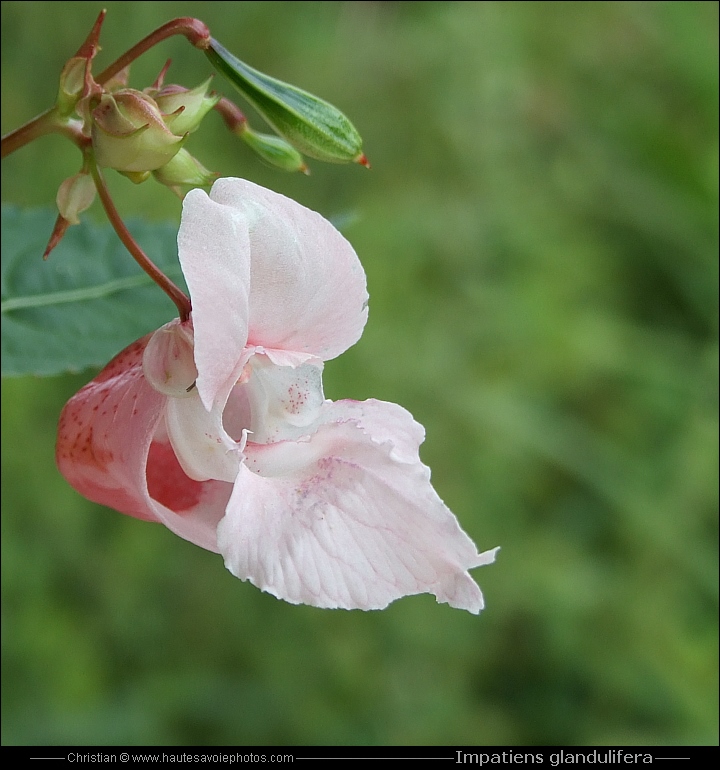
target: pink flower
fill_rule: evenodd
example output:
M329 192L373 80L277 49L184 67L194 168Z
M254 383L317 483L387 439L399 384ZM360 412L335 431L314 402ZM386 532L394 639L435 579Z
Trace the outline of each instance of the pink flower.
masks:
M359 339L367 318L365 274L350 244L321 216L282 196L240 179L221 179L209 194L197 189L186 195L178 241L180 260L194 306L190 322L174 321L125 349L65 406L60 420L56 462L67 480L84 496L138 518L160 522L185 539L223 555L227 568L235 575L286 601L330 608L380 609L401 596L428 592L452 606L478 613L483 607L483 595L467 570L493 562L496 550L480 553L433 489L428 468L420 460L418 451L425 431L401 406L376 400L332 402L324 398L321 379L323 362L339 355Z

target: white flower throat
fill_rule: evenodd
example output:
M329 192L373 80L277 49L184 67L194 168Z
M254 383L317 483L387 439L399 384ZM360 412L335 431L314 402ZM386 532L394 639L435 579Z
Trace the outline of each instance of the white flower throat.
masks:
M143 359L143 373L150 385L161 394L170 397L166 417L167 433L183 468L190 477L199 480L234 480L246 442L268 444L297 439L308 433L308 429L315 423L324 402L321 365L279 366L272 362L262 347L248 348L246 361L224 404L217 402L209 412L201 402L195 384L197 377L192 326L176 319L154 333L147 345ZM198 427L206 440L198 447Z

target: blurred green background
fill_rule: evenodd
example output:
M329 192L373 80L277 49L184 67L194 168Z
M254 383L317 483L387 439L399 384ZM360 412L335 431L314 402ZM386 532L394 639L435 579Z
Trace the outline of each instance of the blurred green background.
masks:
M373 169L312 163L312 177L290 176L263 165L211 115L187 145L207 167L281 191L344 225L369 275L370 320L361 342L326 368L326 394L332 398L380 398L404 404L428 430L422 454L440 494L481 549L502 545L497 564L475 572L488 606L479 618L435 604L433 597L409 597L376 614L290 606L230 577L220 559L156 527L83 501L58 475L53 458L55 425L62 405L93 373L46 380L5 380L2 389L3 743L8 744L717 744L717 253L718 5L713 2L109 2L97 71L161 23L181 15L200 16L222 43L249 64L324 97L347 113L361 132ZM53 103L60 67L76 50L102 5L88 2L2 2L2 131L11 130ZM78 152L58 137L46 137L3 161L2 200L24 205L52 204L59 183L79 168ZM169 80L194 87L212 71L205 57L179 38L167 41L134 64L130 85L148 86L167 57L174 58ZM108 174L121 213L179 221L179 201L152 180L140 186ZM215 87L235 98L218 75Z

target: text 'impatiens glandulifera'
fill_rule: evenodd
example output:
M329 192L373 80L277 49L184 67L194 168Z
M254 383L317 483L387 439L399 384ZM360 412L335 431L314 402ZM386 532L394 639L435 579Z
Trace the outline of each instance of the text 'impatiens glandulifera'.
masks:
M467 570L493 562L497 549L480 553L431 486L429 471L417 454L425 431L402 406L380 401L326 400L322 388L323 362L338 356L358 340L368 317L365 273L350 243L324 218L287 198L241 179L220 179L208 194L198 188L186 195L178 238L179 258L191 294L192 312L188 321L175 320L125 349L65 406L60 420L56 462L66 479L85 497L141 519L161 522L183 538L222 555L231 573L286 601L328 608L380 609L404 595L431 593L440 601L477 614L483 607L483 595Z

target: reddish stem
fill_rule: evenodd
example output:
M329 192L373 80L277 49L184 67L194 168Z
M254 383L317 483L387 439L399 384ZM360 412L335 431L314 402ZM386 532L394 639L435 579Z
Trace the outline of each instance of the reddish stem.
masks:
M59 119L56 112L56 108L52 107L25 124L2 137L1 144L1 157L3 158L34 140L42 136L52 133L58 133L67 137L83 151L91 140L82 133L80 122L76 120Z
M37 138L56 131L56 125L50 117L55 108L53 107L16 129L3 136L1 142L1 157L3 158Z
M55 106L20 127L2 137L1 146L1 157L3 158L34 140L42 136L52 133L57 133L67 137L83 152L92 139L84 135L79 121L58 119L55 113Z
M227 127L231 132L236 133L247 123L247 119L239 108L227 98L223 97L218 102L214 108L222 117Z
M182 322L189 320L191 310L190 298L155 265L136 242L121 219L115 207L103 178L93 157L89 164L96 188L107 216L121 241L139 265L147 274L170 298L176 306Z
M209 47L211 37L209 29L202 21L189 17L181 17L166 23L150 34L130 49L96 77L96 82L101 85L106 82L145 52L163 40L174 35L181 34L185 36L192 45L200 49L205 49Z

